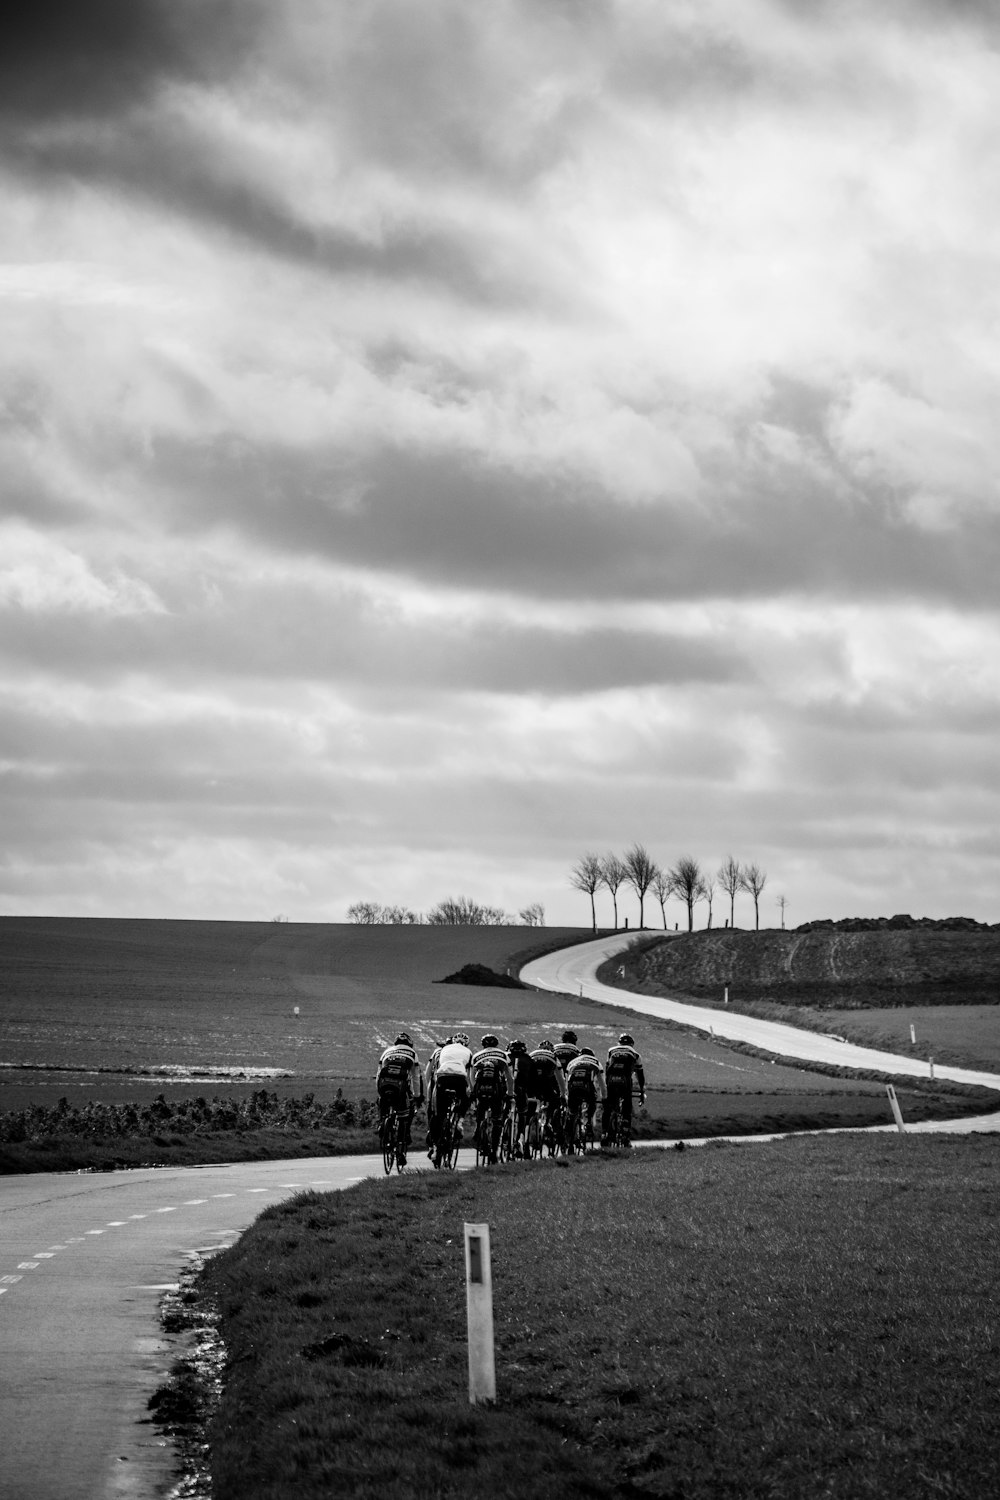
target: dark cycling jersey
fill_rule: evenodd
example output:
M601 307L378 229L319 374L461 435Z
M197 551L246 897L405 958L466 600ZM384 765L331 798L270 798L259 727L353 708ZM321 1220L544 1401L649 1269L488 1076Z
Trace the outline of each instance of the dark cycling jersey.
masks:
M509 1062L506 1051L498 1046L478 1050L473 1056L471 1065L473 1085L473 1093L477 1095L487 1094L504 1095L508 1092L511 1075Z
M570 1063L580 1055L580 1049L573 1043L562 1041L554 1045L554 1051L561 1067L565 1073Z
M564 1096L565 1088L563 1073L555 1054L547 1049L538 1049L530 1054L532 1069L528 1090L529 1096L550 1102L557 1102Z
M397 1044L386 1049L380 1058L377 1075L377 1092L382 1093L395 1093L403 1096L417 1093L422 1096L422 1083L419 1066L414 1049L403 1044Z
M609 1050L605 1073L608 1093L631 1095L633 1077L638 1082L640 1091L645 1092L644 1072L640 1054L634 1047L627 1044L618 1044Z
M604 1098L603 1068L596 1057L580 1055L571 1062L567 1070L567 1084L569 1100L572 1105L582 1098L591 1101L596 1100L598 1093Z

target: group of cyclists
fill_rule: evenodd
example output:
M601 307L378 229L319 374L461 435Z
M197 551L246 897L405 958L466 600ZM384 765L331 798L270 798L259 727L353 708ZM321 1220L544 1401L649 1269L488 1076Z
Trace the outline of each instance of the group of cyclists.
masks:
M581 1116L591 1137L598 1103L602 1105L602 1145L608 1142L609 1121L616 1119L622 1145L631 1146L633 1084L638 1083L640 1106L645 1104L645 1080L642 1060L630 1033L622 1033L603 1065L590 1046L579 1047L576 1031L564 1030L558 1043L543 1039L531 1050L521 1038L502 1045L494 1033L483 1034L479 1048L473 1051L467 1034L459 1031L437 1044L423 1070L409 1034L404 1031L381 1053L376 1078L380 1127L392 1111L404 1122L402 1166L411 1143L413 1118L418 1105L427 1105L427 1155L435 1162L445 1120L454 1105L460 1123L473 1110L477 1132L486 1116L498 1123L513 1109L515 1155L525 1154L524 1143L533 1116L544 1110L557 1148L567 1149L570 1120ZM487 1159L495 1159L495 1151L487 1151Z

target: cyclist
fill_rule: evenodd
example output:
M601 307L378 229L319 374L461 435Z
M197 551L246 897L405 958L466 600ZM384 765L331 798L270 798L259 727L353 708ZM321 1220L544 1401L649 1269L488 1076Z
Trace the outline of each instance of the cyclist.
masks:
M516 1114L516 1135L515 1150L519 1155L523 1149L523 1135L527 1112L527 1101L533 1076L533 1063L526 1044L521 1038L510 1041L507 1054L513 1077L513 1090Z
M539 1106L547 1106L557 1145L561 1143L561 1107L566 1098L566 1081L551 1041L542 1040L530 1054L532 1069L527 1102L526 1121L534 1114Z
M410 1147L412 1118L418 1102L422 1103L424 1098L423 1078L414 1047L407 1032L399 1032L393 1045L385 1049L380 1057L376 1077L380 1127L388 1114L395 1109L404 1119L404 1152L400 1164L405 1166L405 1150Z
M435 1076L434 1099L434 1133L436 1141L440 1139L440 1130L452 1100L457 1098L459 1102L459 1121L463 1117L470 1104L470 1071L472 1055L467 1034L459 1032L440 1049Z
M488 1033L481 1038L481 1049L474 1053L471 1064L471 1102L477 1106L477 1126L487 1106L493 1110L493 1140L483 1143L491 1160L495 1158L506 1103L513 1093L514 1081L506 1051L502 1049L496 1034Z
M580 1049L577 1044L578 1039L575 1030L564 1030L560 1042L556 1043L554 1049L556 1056L563 1071L565 1073L571 1061L580 1055Z
M426 1144L428 1157L433 1157L436 1143L436 1122L434 1108L434 1090L437 1070L442 1048L452 1042L450 1034L444 1041L438 1042L430 1056L425 1070L424 1081L426 1094L427 1128Z
M571 1115L579 1109L586 1108L587 1130L592 1129L594 1115L599 1098L603 1106L607 1096L607 1090L602 1066L591 1048L585 1046L578 1056L569 1063L566 1073L568 1104Z
M641 1056L636 1049L632 1035L628 1033L622 1033L617 1044L609 1050L605 1070L607 1093L604 1111L604 1139L607 1140L607 1129L612 1114L617 1107L620 1111L625 1145L631 1147L630 1133L632 1120L632 1098L633 1078L638 1082L640 1091L640 1107L645 1104L645 1082Z

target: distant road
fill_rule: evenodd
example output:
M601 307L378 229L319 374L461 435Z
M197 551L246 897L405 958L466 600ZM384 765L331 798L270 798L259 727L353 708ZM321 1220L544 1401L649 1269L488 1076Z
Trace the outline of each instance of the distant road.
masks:
M893 1075L929 1076L928 1062L864 1047L783 1024L622 990L597 982L596 971L606 960L625 951L638 934L631 932L598 939L536 959L520 969L520 980L541 990L576 995L633 1012L682 1023L704 1033L751 1044L776 1055ZM934 1064L934 1077L1000 1090L1000 1074ZM993 1125L979 1128L1000 1129L1000 1114Z
M146 1402L167 1373L169 1351L158 1330L158 1303L166 1284L173 1284L190 1253L231 1244L264 1207L304 1189L339 1189L381 1170L381 1159L368 1156L295 1160L199 1168L168 1168L93 1174L55 1173L0 1178L0 1495L3 1500L150 1500L167 1492L172 1453L149 1423Z

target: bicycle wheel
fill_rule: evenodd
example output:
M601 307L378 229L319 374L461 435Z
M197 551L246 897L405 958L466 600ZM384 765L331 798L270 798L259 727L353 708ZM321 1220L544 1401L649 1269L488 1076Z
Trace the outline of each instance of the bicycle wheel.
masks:
M571 1118L569 1149L571 1154L584 1155L586 1148L586 1127L583 1109L575 1109Z
M494 1125L493 1107L486 1105L478 1119L475 1135L476 1165L489 1164L493 1161L492 1144Z
M543 1121L540 1117L540 1113L536 1110L529 1118L526 1124L524 1138L524 1152L525 1158L531 1160L536 1159L542 1154L543 1132Z
M501 1163L506 1163L513 1159L515 1153L516 1133L516 1120L513 1110L508 1108L504 1115L500 1136L498 1156Z
M457 1162L459 1149L461 1142L459 1109L457 1104L453 1104L450 1108L446 1119L445 1134L442 1149L442 1165L449 1170L454 1170Z
M384 1170L387 1175L391 1173L395 1164L397 1148L397 1114L393 1111L384 1117L380 1126L380 1136Z

